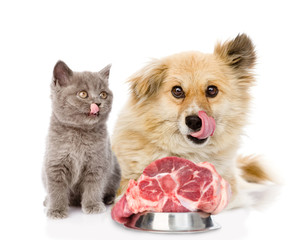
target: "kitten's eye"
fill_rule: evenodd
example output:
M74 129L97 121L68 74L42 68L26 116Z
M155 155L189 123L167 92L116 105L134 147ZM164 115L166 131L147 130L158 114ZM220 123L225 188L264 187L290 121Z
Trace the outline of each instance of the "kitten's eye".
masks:
M105 99L107 98L108 94L104 91L100 93L100 98Z
M185 98L185 93L181 87L179 86L174 86L171 91L172 95L176 98Z
M211 85L207 87L206 92L206 96L210 98L212 98L216 97L219 91L217 87L213 85Z
M80 91L78 94L79 97L83 99L87 98L88 97L88 93L85 91Z

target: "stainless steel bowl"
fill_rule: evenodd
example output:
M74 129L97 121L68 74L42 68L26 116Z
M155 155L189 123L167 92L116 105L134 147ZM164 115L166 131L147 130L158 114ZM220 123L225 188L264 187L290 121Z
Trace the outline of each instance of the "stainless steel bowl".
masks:
M125 223L125 227L137 230L154 232L161 233L191 233L204 232L221 228L218 224L214 222L209 214L202 212L180 212L182 213L174 212L144 212L132 216L129 223Z

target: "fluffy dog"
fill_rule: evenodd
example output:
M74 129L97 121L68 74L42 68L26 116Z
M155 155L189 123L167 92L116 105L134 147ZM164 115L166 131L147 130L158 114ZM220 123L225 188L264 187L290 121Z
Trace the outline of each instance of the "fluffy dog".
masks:
M122 178L119 194L123 193L126 188L129 179L138 179L144 168L154 160L168 156L176 156L188 159L196 163L206 161L211 162L216 168L219 174L231 184L232 192L232 197L229 209L251 203L251 199L247 192L259 183L270 180L270 175L264 167L260 164L259 157L255 156L242 157L237 155L242 129L246 122L250 97L249 90L255 80L252 71L256 60L256 56L253 43L247 35L241 34L232 40L216 44L213 54L206 54L199 52L185 52L154 60L132 76L129 80L131 89L131 95L116 124L112 139L112 147L119 161L122 171ZM194 137L194 133L201 130L203 122L198 112L203 111L210 118L215 119L216 127L214 134L204 137Z

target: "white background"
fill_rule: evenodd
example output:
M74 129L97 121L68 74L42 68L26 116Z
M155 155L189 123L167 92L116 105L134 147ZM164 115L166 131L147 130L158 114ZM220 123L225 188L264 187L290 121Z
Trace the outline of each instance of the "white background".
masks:
M0 130L1 138L0 193L1 239L105 239L121 237L127 239L226 239L276 239L280 238L307 239L307 215L308 211L307 176L308 165L307 148L307 111L308 65L307 6L304 1L172 1L168 0L142 1L131 0L127 1L12 1L0 2L0 108L1 119ZM116 118L128 95L128 87L125 81L133 73L140 68L151 58L158 58L181 51L192 50L211 52L217 40L226 40L234 37L239 33L247 33L254 41L258 56L258 63L256 67L257 83L252 92L254 98L251 110L250 124L246 129L241 152L262 154L268 159L276 173L280 175L284 183L276 197L269 206L258 209L239 209L219 214L213 218L222 225L222 229L208 233L190 235L159 235L126 230L111 220L109 207L106 213L95 215L85 215L77 208L70 210L69 218L64 220L47 220L42 203L45 195L41 180L41 169L45 148L45 143L51 110L49 85L51 80L53 67L57 60L62 59L75 71L98 71L109 63L113 63L110 79L110 86L114 93L114 105L108 124L111 135Z

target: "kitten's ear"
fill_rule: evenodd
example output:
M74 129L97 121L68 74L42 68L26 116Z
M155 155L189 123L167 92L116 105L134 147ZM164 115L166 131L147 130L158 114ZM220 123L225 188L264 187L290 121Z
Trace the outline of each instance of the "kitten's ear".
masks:
M99 73L104 80L108 80L109 79L110 69L112 65L113 64L110 64L106 66L106 67L99 71Z
M217 44L215 48L214 53L216 55L220 58L230 66L235 69L239 72L247 70L253 68L255 64L256 60L255 48L250 38L245 34L239 34L236 38L230 41L228 41L222 44Z
M53 80L55 85L58 84L61 86L65 86L69 85L70 79L70 78L73 74L73 71L62 61L58 61L55 66L53 72Z

